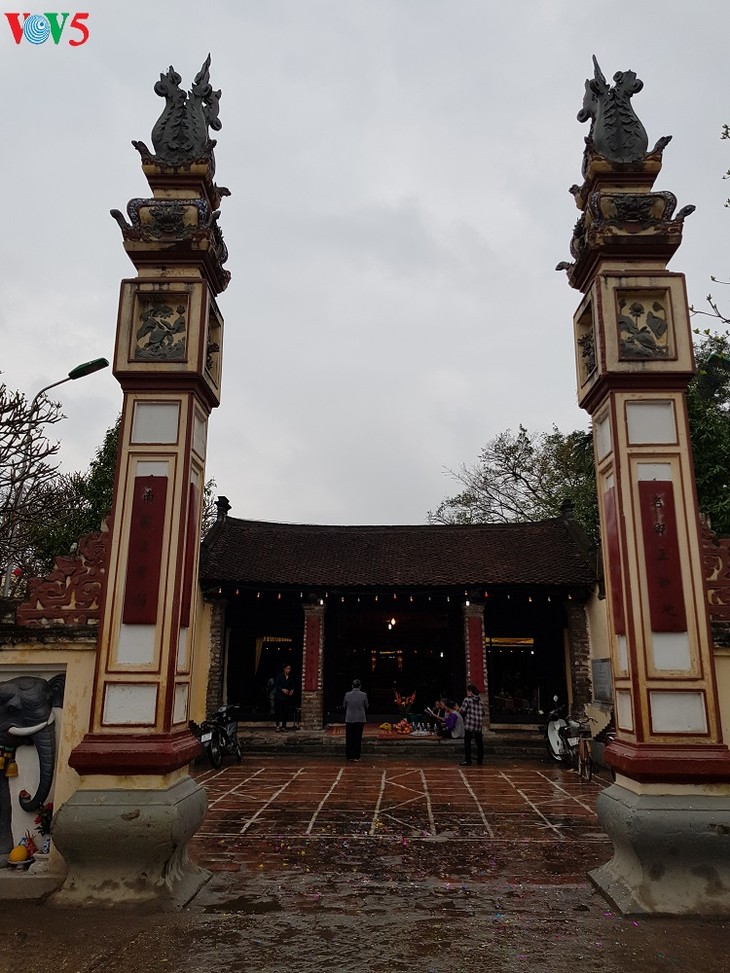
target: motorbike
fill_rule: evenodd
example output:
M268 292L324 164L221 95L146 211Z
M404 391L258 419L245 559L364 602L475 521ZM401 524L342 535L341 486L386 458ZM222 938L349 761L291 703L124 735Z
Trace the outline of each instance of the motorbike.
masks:
M218 769L221 765L224 754L234 756L239 763L242 758L242 751L238 736L237 705L227 704L220 707L213 715L208 717L200 724L190 721L189 726L192 733L198 738L205 749L209 760L213 768Z
M548 754L556 761L574 766L577 761L578 742L583 726L583 722L567 714L567 705L558 705L558 697L554 696L553 701L556 705L547 715L547 722L539 726L544 736Z

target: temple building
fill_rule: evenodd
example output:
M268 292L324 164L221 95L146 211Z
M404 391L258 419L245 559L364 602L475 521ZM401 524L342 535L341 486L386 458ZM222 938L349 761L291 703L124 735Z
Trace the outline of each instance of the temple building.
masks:
M312 730L342 720L342 699L353 678L360 678L369 694L371 718L393 716L395 692L418 697L414 709L420 712L442 694L461 699L468 681L485 691L490 725L534 724L553 696L580 705L591 702L590 616L597 582L594 554L570 514L537 523L397 526L326 526L259 522L229 517L227 499L218 499L219 518L202 545L200 583L209 606L211 661L208 695L210 705L223 699L240 704L242 720L270 720L270 681L287 661L301 685L302 723Z

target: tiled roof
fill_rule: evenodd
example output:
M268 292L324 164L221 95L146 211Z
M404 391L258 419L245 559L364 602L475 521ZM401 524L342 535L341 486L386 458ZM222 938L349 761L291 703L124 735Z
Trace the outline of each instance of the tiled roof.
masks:
M404 586L419 587L496 584L504 585L539 584L562 586L591 585L596 579L591 560L562 517L535 523L402 526L325 526L271 523L228 518L214 526L203 545L200 576L203 584L233 582L245 585L267 584L348 587Z

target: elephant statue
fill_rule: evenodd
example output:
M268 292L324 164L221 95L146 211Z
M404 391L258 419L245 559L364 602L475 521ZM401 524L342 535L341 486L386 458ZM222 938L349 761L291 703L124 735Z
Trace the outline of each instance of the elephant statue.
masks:
M45 802L50 792L55 768L55 745L54 707L62 706L66 675L57 675L48 680L34 676L20 676L0 683L0 792L0 867L7 865L7 858L14 845L12 826L12 809L8 777L18 773L15 758L16 749L23 744L34 744L38 755L40 776L37 792L33 795L21 790L18 801L25 812L37 811Z

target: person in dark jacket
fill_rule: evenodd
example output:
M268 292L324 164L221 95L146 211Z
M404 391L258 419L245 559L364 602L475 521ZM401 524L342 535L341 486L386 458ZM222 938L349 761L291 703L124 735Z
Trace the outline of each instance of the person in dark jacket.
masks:
M359 679L355 679L352 684L352 688L344 697L344 701L346 732L346 760L358 762L361 758L362 739L366 720L366 713L368 706L368 697L361 689L361 683Z
M286 731L293 705L295 689L294 680L291 674L291 666L288 662L277 676L274 685L274 703L276 732Z

